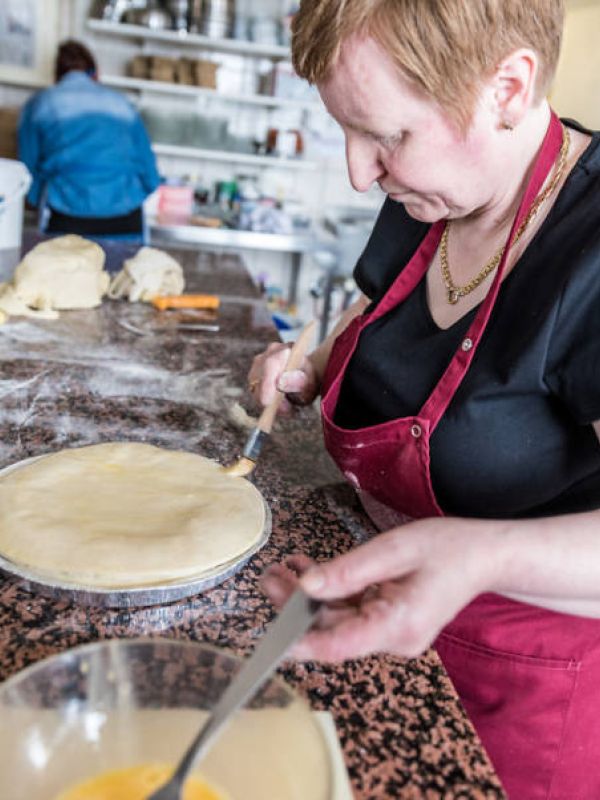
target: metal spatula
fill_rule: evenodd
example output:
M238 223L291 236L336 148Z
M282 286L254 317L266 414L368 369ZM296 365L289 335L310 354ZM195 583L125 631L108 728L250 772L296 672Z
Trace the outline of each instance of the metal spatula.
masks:
M146 800L182 800L183 785L194 764L204 755L235 712L254 695L269 677L293 643L303 635L312 624L321 603L308 597L302 590L298 588L294 593L258 645L253 653L225 691L209 717L183 757L170 780L162 787L150 795Z

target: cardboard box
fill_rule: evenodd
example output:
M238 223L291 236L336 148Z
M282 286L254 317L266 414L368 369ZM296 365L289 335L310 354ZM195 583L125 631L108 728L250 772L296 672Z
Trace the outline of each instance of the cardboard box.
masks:
M149 79L162 82L175 82L176 78L177 59L163 57L151 56L150 59L150 64Z
M20 108L16 107L14 108L11 107L7 108L0 108L0 157L5 158L16 159L18 156L17 131Z
M138 79L147 79L149 72L149 60L148 56L142 55L136 55L131 61L129 67L129 72L132 77Z
M177 82L184 85L193 85L195 81L194 74L195 60L183 57L178 60L176 71Z
M207 88L216 89L216 73L218 66L216 63L204 60L196 60L194 71L196 85Z

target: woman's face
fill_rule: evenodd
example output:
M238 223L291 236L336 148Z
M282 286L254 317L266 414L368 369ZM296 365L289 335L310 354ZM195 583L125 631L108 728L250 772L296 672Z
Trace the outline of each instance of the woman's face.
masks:
M441 219L462 217L477 212L494 203L495 193L502 194L503 164L494 146L497 141L496 120L489 103L480 102L466 136L462 134L439 106L416 91L410 83L402 78L386 53L372 39L352 38L344 44L339 60L327 80L318 87L327 109L342 127L346 140L346 155L351 183L357 191L366 191L375 181L392 200L402 202L410 215L419 220L431 223Z

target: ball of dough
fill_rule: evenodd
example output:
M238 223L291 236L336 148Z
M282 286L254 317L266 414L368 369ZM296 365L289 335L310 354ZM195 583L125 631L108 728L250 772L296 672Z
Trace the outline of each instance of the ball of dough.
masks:
M17 267L10 283L0 286L0 310L10 315L43 316L49 318L58 317L57 310L93 308L100 304L109 284L109 274L104 271L105 253L99 245L76 235L67 235L48 240L37 245L24 257Z
M154 296L177 295L182 294L184 287L184 281L183 270L176 260L166 253L158 249L149 247L142 247L134 257L125 261L123 268L114 278L111 283L108 294L113 299L125 297L131 302L141 301L150 302Z

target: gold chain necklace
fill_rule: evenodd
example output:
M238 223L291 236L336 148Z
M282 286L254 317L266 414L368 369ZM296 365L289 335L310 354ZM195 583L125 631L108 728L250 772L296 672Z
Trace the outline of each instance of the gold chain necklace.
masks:
M470 293L482 283L499 265L504 253L505 246L501 247L499 251L490 259L473 279L463 286L456 286L452 280L448 260L448 239L451 221L447 221L440 242L440 252L441 272L447 294L447 301L451 304L456 304L460 298ZM566 164L570 141L569 131L563 125L563 138L557 162L556 174L546 188L537 196L525 218L517 230L511 245L516 244L531 221L537 213L541 205L554 190L563 175Z

